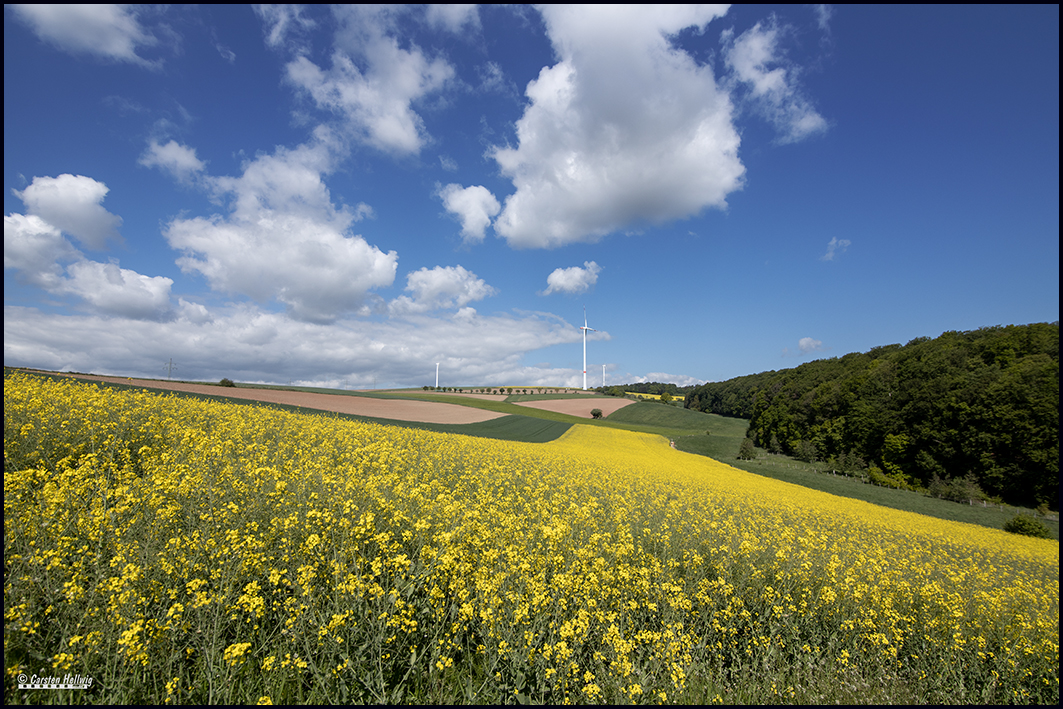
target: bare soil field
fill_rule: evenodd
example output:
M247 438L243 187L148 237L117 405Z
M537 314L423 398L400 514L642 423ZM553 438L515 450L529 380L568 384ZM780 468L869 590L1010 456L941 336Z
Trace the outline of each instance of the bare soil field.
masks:
M573 399L563 399L520 402L513 402L518 405L585 418L592 418L591 410L596 408L601 409L604 417L624 407L635 402L631 400L611 397L604 397L587 400Z
M210 385L89 375L74 375L59 373L75 378L144 387L298 406L331 412L414 422L459 424L476 423L504 416L504 414L451 404L397 399L383 399L343 395L261 389L233 388Z

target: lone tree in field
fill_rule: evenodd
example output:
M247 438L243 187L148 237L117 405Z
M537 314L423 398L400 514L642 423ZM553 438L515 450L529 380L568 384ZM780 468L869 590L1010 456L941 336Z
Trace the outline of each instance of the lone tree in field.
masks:
M753 441L749 438L744 438L737 456L739 460L752 460L756 458L756 453Z
M601 419L603 415L602 409L597 408L591 409L592 418L597 419Z

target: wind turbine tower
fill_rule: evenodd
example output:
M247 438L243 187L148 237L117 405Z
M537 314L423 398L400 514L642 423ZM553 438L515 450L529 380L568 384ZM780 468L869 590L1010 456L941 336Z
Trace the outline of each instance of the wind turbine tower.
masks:
M586 309L584 306L585 318L585 325L580 328L583 332L583 390L587 390L587 375L586 352L586 339L588 331L596 331L596 330L587 326Z

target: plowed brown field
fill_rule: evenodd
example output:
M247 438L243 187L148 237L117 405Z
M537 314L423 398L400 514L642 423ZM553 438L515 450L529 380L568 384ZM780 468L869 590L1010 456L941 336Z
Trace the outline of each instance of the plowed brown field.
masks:
M123 384L148 388L186 392L298 406L325 411L396 420L432 423L445 423L458 424L475 423L501 417L505 414L452 404L396 399L382 399L349 395L329 394L279 390L223 387L211 385L90 375L66 375L81 379Z
M591 410L597 408L602 410L603 416L607 416L619 409L635 402L631 400L612 397L593 398L563 399L534 401L514 402L518 405L592 419Z

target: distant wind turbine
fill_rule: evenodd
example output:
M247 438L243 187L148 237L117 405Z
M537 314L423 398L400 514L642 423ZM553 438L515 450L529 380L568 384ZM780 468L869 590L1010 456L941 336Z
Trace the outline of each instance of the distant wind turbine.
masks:
M596 330L587 326L586 309L584 306L585 320L585 325L580 328L583 332L583 389L587 391L587 375L586 352L586 339L588 331L596 331Z

